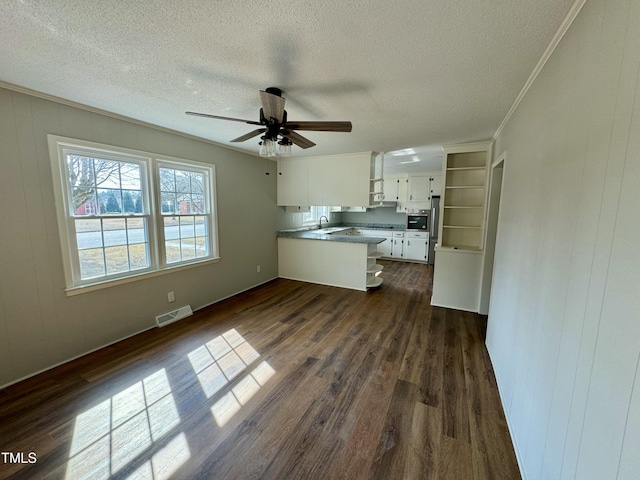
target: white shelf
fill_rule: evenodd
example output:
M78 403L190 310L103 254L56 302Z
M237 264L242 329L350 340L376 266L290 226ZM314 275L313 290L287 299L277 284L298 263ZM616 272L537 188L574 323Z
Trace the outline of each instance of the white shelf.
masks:
M375 264L374 266L370 267L367 271L368 274L375 274L381 272L384 268L384 266L379 264Z
M377 251L368 255L367 258L379 258L383 256L383 253L378 251Z
M382 285L383 281L384 280L380 277L374 277L368 281L367 284L367 288L376 288Z
M452 167L445 169L448 171L462 171L481 170L485 170L485 166L471 166L467 167Z

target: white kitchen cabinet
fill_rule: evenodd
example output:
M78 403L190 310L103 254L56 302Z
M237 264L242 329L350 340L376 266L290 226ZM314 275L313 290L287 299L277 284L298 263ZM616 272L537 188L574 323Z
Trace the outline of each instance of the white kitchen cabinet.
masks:
M404 259L404 232L394 232L392 237L391 254L391 258L396 259Z
M405 232L404 237L404 259L417 261L426 262L428 257L428 244L429 240L427 232Z
M277 195L277 204L280 206L303 206L310 205L308 198L308 161L304 158L280 158L278 162Z
M311 205L337 205L362 208L371 204L371 185L372 171L375 167L372 151L361 153L315 157L308 157L308 200Z
M435 174L430 174L429 200L434 196L441 196L443 191L442 180L442 174L439 173Z
M384 199L386 201L393 202L397 202L396 207L396 212L401 213L406 213L407 194L408 184L408 177L404 176L402 177L389 177L385 178L383 187Z
M413 209L430 209L430 176L426 175L410 175L408 181L408 198L407 200L408 208Z

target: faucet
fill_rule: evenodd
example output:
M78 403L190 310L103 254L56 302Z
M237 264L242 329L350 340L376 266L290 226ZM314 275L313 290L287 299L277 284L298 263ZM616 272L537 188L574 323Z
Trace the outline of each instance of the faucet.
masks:
M323 217L329 224L329 221L327 217L323 215L319 218L319 222L318 227L320 230L322 227L322 221Z

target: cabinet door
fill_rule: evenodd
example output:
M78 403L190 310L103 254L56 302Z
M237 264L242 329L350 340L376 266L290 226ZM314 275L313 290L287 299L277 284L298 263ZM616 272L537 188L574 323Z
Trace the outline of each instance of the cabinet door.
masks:
M394 201L398 201L398 191L400 179L401 178L389 177L384 179L383 187L384 201L388 201L392 202Z
M442 187L442 174L433 174L430 178L430 196L441 196L443 188Z
M395 233L392 239L391 254L392 258L400 259L404 258L404 234L400 233Z
M288 159L282 159L278 160L277 197L277 204L280 206L300 206L309 205L307 196L308 188L307 177L308 179L308 162L304 159L296 159L290 158Z
M429 192L430 188L430 176L409 176L409 189L408 191L409 195L408 201L410 205L417 202L428 203L430 196Z
M426 262L428 255L428 239L425 235L413 236L408 233L405 239L405 258L409 260L423 261Z
M398 184L398 202L396 208L396 212L401 213L406 213L407 209L408 185L408 178L400 178Z

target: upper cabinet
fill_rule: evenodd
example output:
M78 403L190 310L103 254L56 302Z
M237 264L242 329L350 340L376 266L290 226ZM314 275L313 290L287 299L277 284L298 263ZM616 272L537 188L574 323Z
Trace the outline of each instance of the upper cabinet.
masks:
M430 209L430 176L426 175L413 175L409 177L408 190L408 202L409 208L421 208Z
M441 203L442 213L440 217L441 247L464 250L479 251L483 250L483 238L488 164L490 157L491 143L479 143L444 147L444 186L443 199Z
M436 173L428 173L417 175L410 175L408 178L408 190L406 196L406 202L407 208L415 210L422 209L431 209L431 200L433 196L440 196L442 193L442 174L438 172Z
M305 158L280 158L278 162L277 195L277 204L280 206L305 206L310 205L308 198L308 160Z
M361 153L301 158L286 158L278 160L277 199L278 206L307 205L323 205L366 206L371 204L372 179L375 172L374 154L370 152Z

